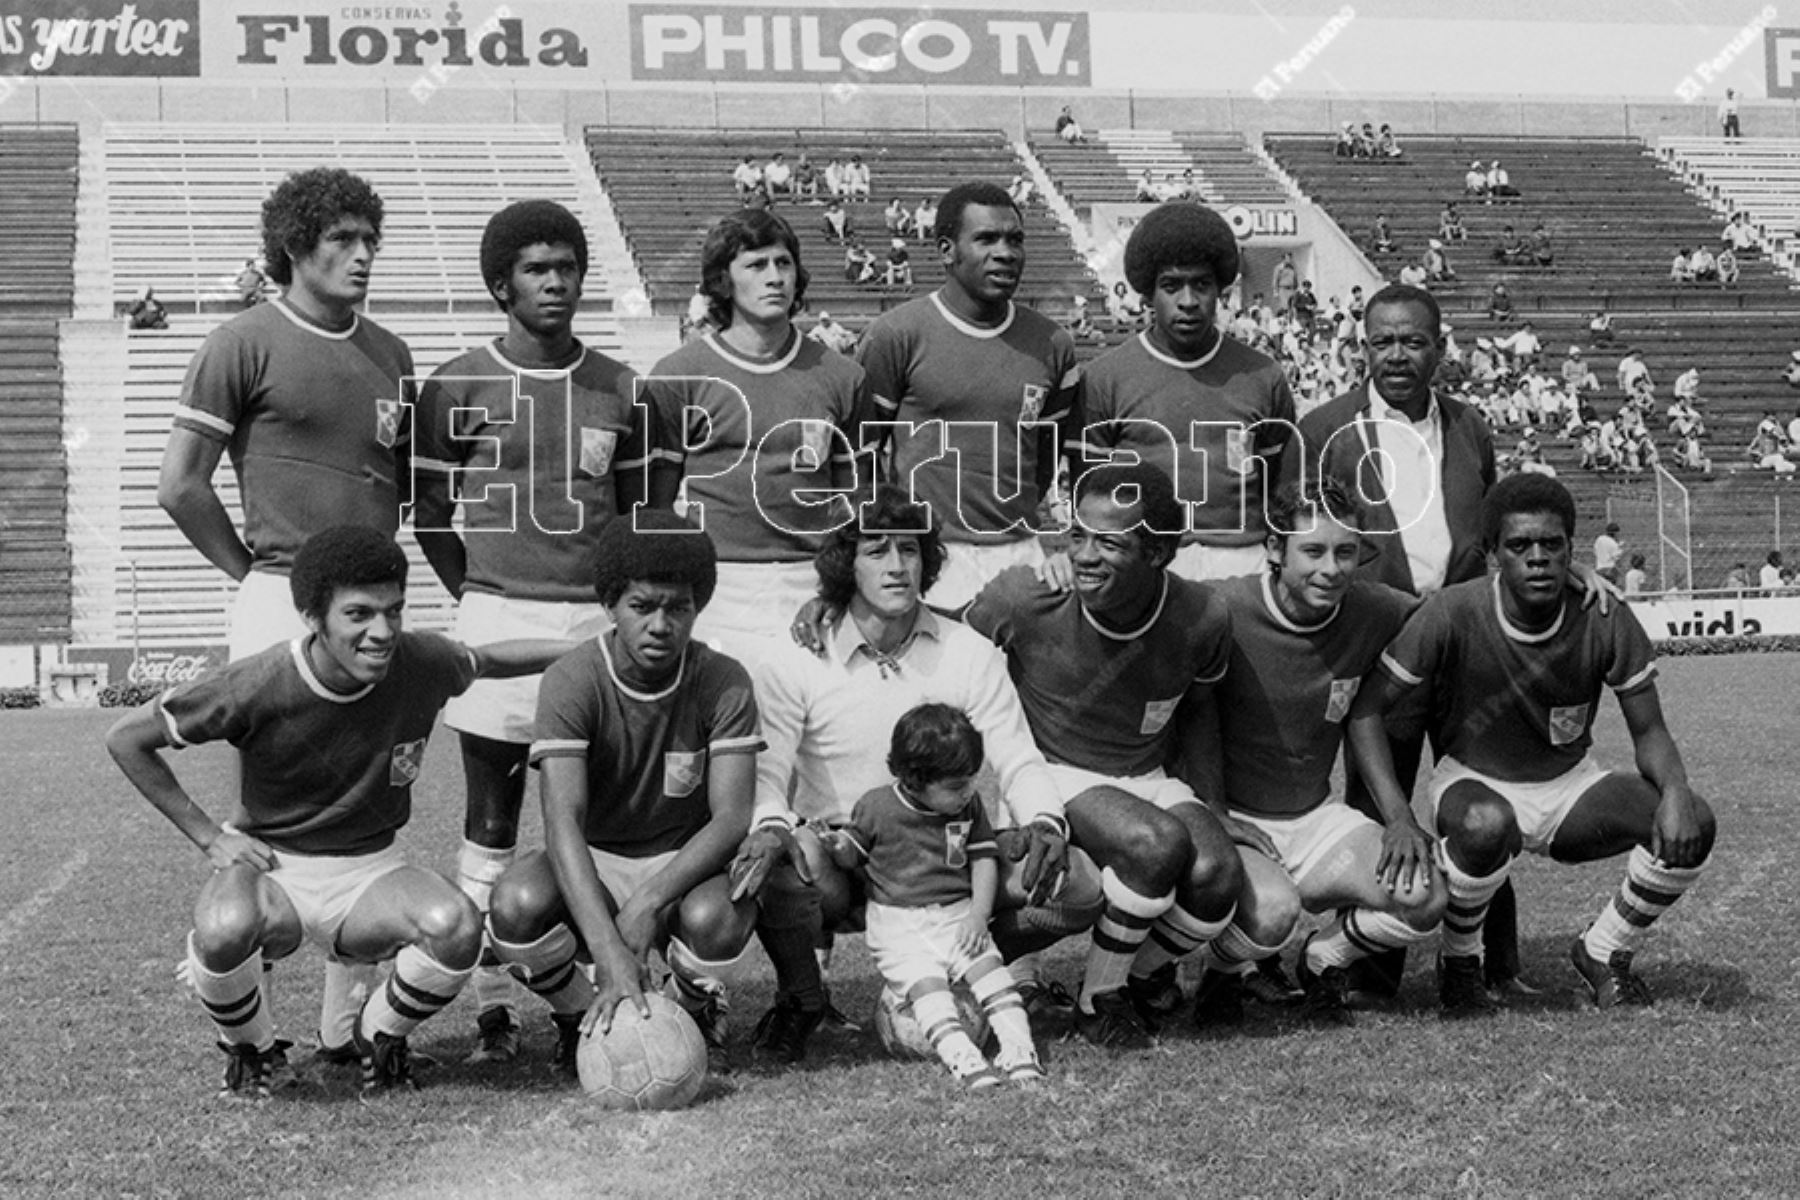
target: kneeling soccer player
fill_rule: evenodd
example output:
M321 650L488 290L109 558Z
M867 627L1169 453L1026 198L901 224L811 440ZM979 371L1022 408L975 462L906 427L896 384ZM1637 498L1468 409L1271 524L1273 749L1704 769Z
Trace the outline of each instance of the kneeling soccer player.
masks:
M477 961L482 926L473 904L446 879L404 862L393 840L410 816L411 791L438 711L477 678L534 674L572 647L563 641L513 641L472 650L438 635L402 631L408 560L386 533L341 525L308 538L295 557L289 584L310 635L285 642L172 691L121 719L108 734L107 747L133 785L205 853L215 872L200 892L188 946L190 976L230 1058L221 1095L263 1100L284 1056L263 991L264 961L286 957L307 937L341 960L371 963L395 956L388 983L369 997L354 1027L364 1094L412 1085L406 1035L456 997ZM242 766L241 808L230 822L218 824L193 801L159 752L222 739L239 748Z
M558 1031L554 1068L572 1075L582 1033L608 1030L619 1003L635 1003L648 1017L649 953L661 949L671 969L671 994L693 1015L708 1043L711 1069L725 1070L725 990L712 971L739 957L755 928L755 901L733 901L725 870L749 827L761 730L750 677L738 662L691 638L693 624L715 589L717 562L708 536L665 510L640 510L634 519L609 522L598 537L596 591L615 625L554 665L541 684L531 762L540 769L546 849L520 859L499 878L491 895L488 933L498 958L550 1004ZM585 955L593 962L598 988L575 961Z
M1212 693L1217 722L1198 721L1194 763L1215 766L1221 776L1208 793L1224 797L1226 828L1237 841L1278 861L1292 880L1292 897L1259 898L1253 915L1242 900L1233 930L1210 949L1218 959L1240 944L1255 948L1286 936L1280 918L1299 909L1337 914L1325 929L1307 940L1298 969L1313 1015L1348 1024L1346 966L1366 955L1422 941L1439 927L1447 896L1432 861L1434 845L1404 804L1375 821L1330 795L1330 780L1353 697L1417 601L1379 582L1356 579L1364 513L1343 484L1329 478L1311 484L1284 485L1271 504L1267 572L1217 583L1231 614L1232 648L1229 668ZM1234 986L1229 972L1202 977L1201 997Z
M1486 908L1522 849L1565 862L1587 862L1629 852L1626 876L1618 893L1570 949L1574 965L1600 1007L1651 1004L1650 990L1631 970L1633 952L1646 929L1696 881L1715 839L1714 815L1692 788L1660 707L1652 645L1628 606L1584 610L1567 589L1575 527L1575 505L1565 486L1546 476L1522 473L1499 482L1484 500L1484 534L1497 574L1446 588L1425 602L1403 628L1354 705L1350 737L1385 812L1404 803L1381 732L1381 715L1411 687L1432 684L1440 691L1438 742L1443 752L1427 790L1443 845L1449 894L1440 959L1440 996L1446 1016L1481 1015L1493 1007L1484 989L1479 952ZM1616 694L1635 748L1637 772L1605 772L1590 758L1591 729L1602 684Z
M869 950L889 989L910 1001L917 1021L948 1070L973 1090L989 1089L1007 1079L1026 1084L1046 1078L1035 1051L1023 1001L987 930L998 891L997 842L973 782L986 757L982 737L964 711L945 704L923 704L907 712L894 726L888 763L895 780L860 797L848 826L833 835L833 857L845 870L864 865L868 890L866 933ZM961 1023L950 987L951 976L966 982L987 1014L1001 1046L991 1065Z

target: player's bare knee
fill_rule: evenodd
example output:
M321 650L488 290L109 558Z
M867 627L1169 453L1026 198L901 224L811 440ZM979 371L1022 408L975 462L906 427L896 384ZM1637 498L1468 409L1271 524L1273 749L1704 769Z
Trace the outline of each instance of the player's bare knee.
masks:
M1461 868L1477 874L1489 874L1521 851L1521 837L1515 815L1507 802L1486 789L1476 786L1453 785L1446 793L1439 811L1439 826Z
M1416 883L1412 889L1394 892L1395 914L1410 927L1421 932L1429 932L1440 925L1448 902L1448 890L1442 885L1426 887Z
M1276 946L1284 944L1298 924L1304 911L1298 889L1292 888L1245 886L1237 894L1237 905L1233 922L1250 941L1262 946Z
M1159 810L1150 809L1109 830L1107 849L1102 852L1105 864L1127 885L1144 895L1164 895L1177 888L1190 874L1195 854L1193 842L1185 826L1177 819Z
M202 965L213 971L227 970L242 962L259 948L262 939L261 916L252 898L227 895L197 907L194 915L193 948Z
M553 878L541 879L534 872L522 871L516 867L504 873L494 886L489 903L489 924L497 938L507 942L524 943L536 940L549 930L553 922L551 918L560 906L560 895L556 890Z
M445 966L455 969L473 965L479 955L483 926L480 912L469 898L458 892L451 890L423 905L415 915L421 946Z
M749 908L732 903L725 888L702 887L691 890L678 905L676 925L682 940L700 959L721 960L734 958L743 948L755 914Z

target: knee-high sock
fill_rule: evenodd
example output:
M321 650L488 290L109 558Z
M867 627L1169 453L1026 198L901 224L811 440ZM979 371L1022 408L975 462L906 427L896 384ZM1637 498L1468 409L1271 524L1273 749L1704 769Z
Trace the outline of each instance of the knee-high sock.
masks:
M1286 939L1275 945L1264 945L1252 940L1237 924L1232 924L1206 945L1203 961L1208 968L1231 974L1244 974L1254 969L1256 964L1279 953L1286 943Z
M1316 973L1332 966L1343 967L1359 959L1389 950L1401 948L1426 940L1435 930L1418 930L1396 915L1367 907L1347 907L1340 909L1332 922L1308 943L1306 953L1307 966Z
M410 945L402 948L395 957L393 969L383 987L371 996L363 1011L361 1031L366 1039L379 1032L396 1037L405 1037L422 1022L440 1011L455 999L469 979L473 968L453 969L438 961L420 946Z
M1126 885L1109 866L1102 871L1102 890L1106 901L1104 910L1093 931L1079 1002L1084 1010L1091 1010L1091 1001L1095 995L1123 988L1132 962L1155 920L1167 912L1174 902L1173 891L1159 897L1145 896Z
M1176 962L1217 939L1230 927L1236 911L1235 905L1220 919L1213 921L1203 920L1175 904L1157 918L1150 928L1148 936L1136 954L1131 970L1134 975L1147 976L1165 965Z
M515 858L516 848L493 849L465 839L460 850L458 865L458 884L463 893L471 898L485 918L494 884ZM484 939L481 957L470 983L470 990L480 1012L501 1008L516 1012L515 984Z
M375 989L380 978L377 964L344 961L328 955L324 974L319 1025L319 1034L322 1045L341 1047L350 1043L357 1016L365 997Z
M778 998L793 998L805 1011L818 1011L825 1001L824 977L815 951L821 936L823 920L818 890L811 888L789 890L766 887L760 899L756 930L758 938L775 969Z
M188 941L188 969L193 988L217 1028L221 1041L233 1045L250 1045L261 1051L269 1050L275 1043L273 1018L263 996L262 983L264 973L262 955L255 951L241 963L222 973L212 973L202 964L194 950L191 932Z
M1002 1058L1024 1053L1036 1054L1027 1016L1012 974L1001 962L997 953L982 955L966 972L965 977L974 996L981 1005L1000 1044Z
M675 985L677 1001L690 1010L698 1010L714 998L722 997L725 989L724 978L741 958L741 954L725 960L707 960L700 957L680 938L670 937L665 956Z
M528 989L544 998L554 1012L563 1015L583 1013L593 1002L595 990L589 978L576 961L577 940L572 930L565 924L560 924L533 942L524 944L508 943L494 936L490 922L487 936L497 956Z
M1586 951L1596 959L1604 963L1614 951L1634 949L1647 929L1697 881L1706 864L1688 868L1671 867L1656 859L1647 848L1638 845L1629 854L1626 876L1618 892L1608 903L1585 934Z
M958 1077L980 1070L988 1064L962 1024L946 981L929 985L916 985L909 995L915 1018L943 1063Z
M1478 877L1467 874L1453 861L1446 844L1441 855L1447 881L1449 900L1442 926L1441 953L1448 957L1480 956L1482 947L1481 934L1488 904L1508 876L1512 860L1487 877Z

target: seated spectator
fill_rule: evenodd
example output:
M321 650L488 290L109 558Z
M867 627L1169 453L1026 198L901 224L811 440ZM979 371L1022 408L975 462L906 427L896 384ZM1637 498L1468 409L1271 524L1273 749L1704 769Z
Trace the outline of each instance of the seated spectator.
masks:
M847 196L844 167L840 160L835 157L829 160L823 172L823 181L826 192L832 197L843 198Z
M1522 194L1511 184L1509 172L1501 165L1500 160L1493 160L1487 174L1487 193L1490 204L1493 198L1517 198Z
M1496 242L1491 255L1494 261L1502 265L1514 266L1525 263L1528 251L1524 241L1519 236L1512 225L1506 224Z
M848 356L854 352L858 338L852 330L834 320L829 312L821 311L817 320L807 334L808 338L838 353Z
M1345 121L1334 139L1333 153L1335 157L1346 158L1355 157L1357 141L1354 122Z
M793 168L792 185L793 196L798 201L817 204L820 192L821 174L805 152L801 152Z
M1126 282L1121 280L1114 284L1108 303L1111 313L1116 319L1128 321L1138 321L1144 317L1145 309L1134 297Z
M1572 393L1583 391L1597 391L1600 386L1597 378L1583 357L1579 346L1570 346L1561 368L1561 376L1565 388Z
M264 300L268 281L262 269L254 257L245 260L233 283L243 308L253 307Z
M1480 161L1472 161L1469 169L1465 176L1464 190L1466 195L1479 198L1486 198L1489 194L1489 188L1488 177Z
M822 227L827 240L834 243L843 243L855 234L852 217L840 199L834 196L827 204L821 216Z
M1586 425L1581 427L1575 433L1579 455L1578 467L1583 470L1598 471L1605 469L1600 464L1600 445L1597 427Z
M867 200L871 197L872 180L870 170L858 154L853 154L850 162L844 169L844 185L847 198Z
M1161 197L1150 168L1145 167L1140 172L1136 182L1136 198L1137 202L1154 203L1160 202Z
M1650 380L1650 373L1643 359L1642 352L1635 348L1628 348L1620 360L1616 372L1619 389L1628 394L1638 390L1639 380L1647 384Z
M771 202L778 193L787 195L791 198L793 194L793 170L786 161L783 151L776 151L762 169L762 174L764 189Z
M1703 438L1706 434L1705 426L1698 410L1686 400L1677 398L1669 407L1667 411L1668 426L1670 433L1678 438L1688 436Z
M1539 267L1551 267L1555 261L1551 235L1543 222L1539 221L1534 227L1531 236L1531 258Z
M936 200L930 196L925 196L913 212L913 227L920 241L928 243L934 240L937 215Z
M911 215L904 206L900 198L896 196L890 200L884 211L883 218L885 227L889 235L895 237L906 237L912 232Z
M1487 307L1487 311L1490 318L1504 322L1509 322L1515 319L1516 315L1511 297L1503 281L1496 281L1491 290Z
M155 298L153 288L147 285L137 298L125 311L129 321L129 328L133 330L164 330L168 328L166 308Z
M1378 213L1371 232L1370 245L1372 251L1376 253L1387 253L1396 251L1399 247L1393 235L1389 219L1385 213Z
M1677 377L1672 390L1673 396L1680 400L1692 401L1698 398L1700 385L1700 375L1697 368L1690 368Z
M1653 439L1648 430L1640 425L1628 443L1625 465L1626 470L1634 473L1640 471L1653 471L1659 462L1660 456Z
M865 247L857 236L852 233L845 244L844 275L846 281L858 284L865 284L875 281L877 257Z
M1721 585L1725 590L1743 591L1749 588L1749 575L1747 565L1742 562L1736 562L1728 572Z
M1772 410L1765 410L1757 428L1757 433L1768 437L1784 451L1788 450L1789 446L1785 428L1775 415Z
M1759 572L1759 585L1764 592L1780 591L1787 581L1781 551L1772 549Z
M1795 417L1787 424L1785 434L1787 441L1787 447L1790 452L1800 451L1800 409L1796 409Z
M1365 121L1356 133L1356 153L1358 157L1374 157L1377 152L1378 143L1375 132L1371 123Z
M1446 242L1458 242L1466 240L1467 234L1462 222L1461 216L1454 201L1447 201L1440 214L1439 236Z
M1765 469L1779 475L1791 474L1796 470L1795 464L1786 457L1779 439L1771 435L1760 425L1747 448L1747 456L1752 469Z
M1034 186L1031 180L1023 174L1015 174L1007 190L1008 195L1012 199L1014 204L1022 210L1029 206L1034 194Z
M1613 320L1610 314L1603 310L1597 310L1588 322L1589 340L1590 345L1599 346L1611 345L1614 339Z
M1072 115L1070 106L1064 105L1055 121L1055 134L1066 143L1075 144L1085 142L1084 129Z
M1180 180L1181 190L1179 198L1193 199L1198 200L1203 199L1200 185L1194 169L1190 166L1183 169Z
M1669 277L1670 281L1679 283L1692 282L1694 278L1691 262L1686 247L1678 249L1670 264Z
M1716 277L1721 286L1729 286L1736 283L1740 275L1740 268L1736 254L1731 247L1726 247L1718 254L1716 262Z
M1543 452L1535 428L1526 424L1523 436L1516 446L1514 457L1517 469L1523 472L1542 474L1553 477L1556 473L1553 467L1543 461Z
M1727 248L1741 255L1757 253L1759 246L1756 230L1749 222L1747 214L1741 211L1733 214L1721 234L1721 238Z
M1628 598L1645 594L1647 582L1646 557L1641 553L1635 553L1630 556L1629 566L1624 578L1624 595Z
M1800 388L1800 350L1792 351L1789 362L1784 370L1782 378L1790 387Z
M1470 352L1467 367L1469 377L1474 383L1484 385L1493 383L1500 377L1500 362L1497 356L1491 338L1477 337L1474 349Z
M749 155L743 155L733 173L733 179L739 202L747 203L753 195L762 194L764 187L763 172L753 164Z
M885 277L885 286L912 288L914 281L906 240L902 237L893 237L891 241L886 260Z
M703 291L701 285L696 285L681 322L680 335L684 342L701 338L713 331L711 298Z
M1399 271L1396 277L1398 283L1411 287L1424 288L1428 281L1427 273L1421 262L1408 262Z
M1067 326L1072 337L1078 340L1102 340L1090 317L1087 299L1081 296L1073 297Z
M1716 282L1718 278L1717 260L1705 246L1697 246L1688 258L1688 266L1692 279L1697 282Z
M1677 438L1672 458L1675 468L1679 470L1697 472L1710 475L1712 471L1712 462L1705 452L1700 438L1691 433Z
M1376 157L1393 158L1402 157L1402 151L1389 123L1382 123L1376 141Z

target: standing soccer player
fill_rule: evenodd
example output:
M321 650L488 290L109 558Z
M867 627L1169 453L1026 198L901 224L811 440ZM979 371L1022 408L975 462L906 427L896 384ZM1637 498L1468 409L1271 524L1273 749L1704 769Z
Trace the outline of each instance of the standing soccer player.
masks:
M563 641L517 641L474 650L436 635L402 631L408 561L389 536L364 527L340 525L309 538L291 561L290 596L310 632L168 692L122 719L108 734L107 747L133 785L204 853L215 871L200 892L188 945L188 973L230 1059L221 1096L266 1100L281 1051L264 991L265 960L281 959L310 939L335 957L370 964L395 956L387 985L370 996L351 1029L363 1068L363 1093L413 1085L407 1037L418 1024L453 1001L476 963L481 937L480 917L468 899L435 873L405 863L394 840L410 816L411 788L440 708L481 676L505 677L539 671L571 647ZM160 751L225 740L241 753L242 790L236 815L221 825L196 804L169 768Z
M188 368L159 473L158 500L197 551L239 584L232 611L228 653L234 661L307 632L289 599L287 577L299 546L313 533L340 524L360 525L390 536L399 528L402 481L410 477L406 399L414 364L404 343L355 311L366 298L383 222L383 203L366 181L344 170L321 167L290 175L269 195L262 208L263 258L282 295L232 318L210 333ZM328 958L319 1036L326 1057L354 1061L350 1038L359 989L373 980L372 971L349 972ZM229 449L246 521L240 536L211 482L220 458Z
M1013 302L1026 262L1024 226L1019 210L1003 188L990 183L968 183L949 188L938 204L935 238L947 278L941 289L883 314L867 329L857 355L867 372L877 418L888 423L877 438L895 478L931 507L952 550L933 598L941 607L960 608L1005 567L1043 561L1037 531L1049 527L1039 508L1055 483L1062 428L1072 413L1079 374L1073 340L1057 323Z
M1447 1016L1481 1015L1493 1008L1481 976L1481 932L1488 904L1522 850L1580 863L1628 853L1627 874L1616 896L1571 947L1572 961L1600 1007L1651 1004L1650 991L1631 970L1634 951L1649 926L1697 881L1715 838L1711 809L1690 788L1679 752L1663 721L1651 643L1628 606L1615 604L1607 613L1579 606L1569 587L1575 520L1575 505L1565 486L1546 476L1522 473L1498 482L1484 501L1484 529L1497 574L1448 587L1425 602L1401 631L1356 701L1349 736L1384 812L1407 803L1393 772L1383 714L1414 687L1435 687L1440 758L1427 789L1442 843L1449 895L1439 967L1440 998ZM1602 686L1615 692L1635 747L1636 771L1608 772L1588 752Z
M460 600L455 636L470 646L526 636L590 640L610 624L592 589L594 556L600 529L639 502L669 504L674 485L657 472L660 495L646 496L647 429L634 399L635 376L627 367L583 345L572 331L588 265L588 244L577 217L553 201L520 201L490 218L479 249L482 278L507 319L507 333L444 364L421 390L415 430L417 481L414 521L420 545L446 589ZM458 883L485 914L493 884L514 858L540 680L534 677L478 682L445 707L445 723L459 734L468 797ZM520 1050L519 1023L508 976L488 957L471 987L479 1008L476 1061L510 1061ZM462 537L451 526L459 504L465 517Z
M1239 276L1240 257L1235 235L1223 218L1200 204L1178 200L1153 209L1132 231L1125 250L1125 277L1146 301L1153 319L1149 328L1088 364L1083 373L1082 428L1071 431L1072 450L1091 463L1126 450L1172 477L1187 514L1186 532L1170 569L1189 580L1205 580L1260 573L1265 553L1264 495L1294 428L1295 402L1285 374L1273 360L1221 333L1217 321L1218 298Z
M744 210L722 218L710 231L701 253L701 286L715 331L690 342L655 365L645 388L666 444L684 479L690 518L703 527L719 553L718 587L694 632L747 663L764 656L776 640L784 641L791 614L814 594L813 558L824 533L855 518L846 493L855 492L857 429L869 405L864 372L856 363L801 335L792 318L803 309L807 280L797 237L784 219L765 210Z

